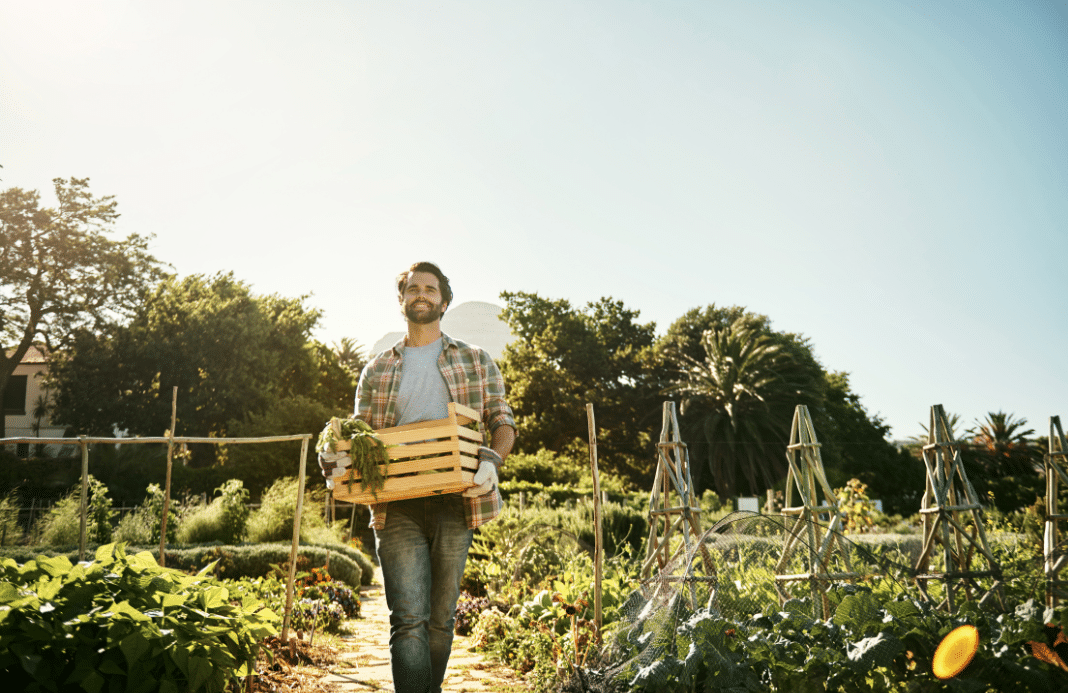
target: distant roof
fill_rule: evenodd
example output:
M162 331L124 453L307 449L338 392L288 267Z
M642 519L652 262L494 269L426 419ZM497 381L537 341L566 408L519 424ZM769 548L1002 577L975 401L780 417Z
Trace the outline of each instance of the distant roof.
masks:
M46 351L44 345L31 345L24 356L20 361L20 365L33 364L46 364L48 360ZM6 355L10 356L14 353L15 349L10 349L6 351Z
M508 326L499 316L503 308L491 303L479 301L469 301L455 306L448 309L442 319L442 330L450 336L481 347L487 351L494 360L499 359L503 353L503 348L515 338ZM391 347L404 336L406 332L392 332L385 335L374 344L371 350L372 354L377 354Z

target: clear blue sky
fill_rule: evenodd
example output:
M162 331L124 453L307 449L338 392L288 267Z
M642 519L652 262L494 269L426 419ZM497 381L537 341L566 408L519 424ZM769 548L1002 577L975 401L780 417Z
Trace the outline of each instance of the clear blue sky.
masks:
M261 293L304 295L325 314L319 338L329 343L349 335L365 345L402 326L390 281L414 259L435 259L453 279L458 301L498 299L502 290L535 292L581 305L604 295L619 299L663 330L691 307L738 304L769 316L776 328L808 335L826 368L847 371L866 408L885 417L897 438L916 434L934 402L972 422L991 409L1013 412L1045 434L1050 414L1068 415L1068 1L614 2L48 2L0 2L0 185L50 191L52 177L90 177L94 192L118 197L123 233L155 234L151 249L183 275L231 270Z

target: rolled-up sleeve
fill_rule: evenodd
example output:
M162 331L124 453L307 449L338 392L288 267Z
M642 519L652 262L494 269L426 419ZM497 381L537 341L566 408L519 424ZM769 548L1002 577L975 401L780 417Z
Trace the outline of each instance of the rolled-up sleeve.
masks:
M499 369L488 354L484 350L481 354L485 376L483 397L484 401L484 423L491 434L502 425L507 425L515 429L515 425L513 413L505 398L505 385L503 377Z

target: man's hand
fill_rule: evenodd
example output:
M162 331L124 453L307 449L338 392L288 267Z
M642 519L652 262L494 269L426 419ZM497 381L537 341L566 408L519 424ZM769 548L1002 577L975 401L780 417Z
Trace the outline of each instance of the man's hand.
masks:
M484 495L492 491L498 483L497 469L503 462L499 454L490 448L484 446L479 449L480 465L473 478L473 486L464 491L463 495L467 497L476 497Z
M319 462L323 475L327 480L327 486L332 489L334 479L344 476L352 465L352 460L348 452L319 452Z

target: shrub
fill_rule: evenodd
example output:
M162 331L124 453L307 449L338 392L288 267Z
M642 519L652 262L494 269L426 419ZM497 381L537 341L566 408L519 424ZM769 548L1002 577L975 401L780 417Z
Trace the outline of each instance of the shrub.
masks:
M37 523L35 529L38 543L53 546L72 546L80 543L80 485L53 506ZM87 540L94 543L102 544L110 541L112 533L111 520L116 513L111 509L112 503L106 486L89 474L88 481L88 495L86 524Z
M296 511L298 481L291 476L276 481L263 494L260 507L249 515L247 527L247 537L250 542L259 542L282 541L291 539ZM318 508L322 506L322 494L318 498L310 491L306 490L301 521L301 538L320 543L325 539L340 542L341 538L335 530L328 528L321 512Z
M214 491L220 496L213 499L210 504L193 506L184 513L177 536L177 541L182 544L201 543L216 541L224 543L236 543L244 538L250 512L247 505L248 493L240 479L230 479Z
M143 510L143 506L123 516L119 522L113 533L113 541L129 545L146 546L153 543L153 530L152 521Z
M22 537L22 531L18 524L18 515L19 505L17 497L12 491L0 500L0 546L11 546L19 543Z

